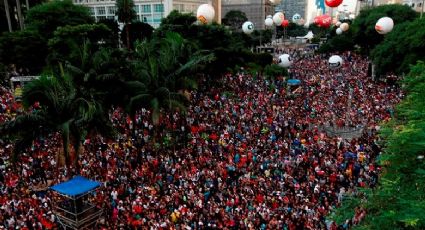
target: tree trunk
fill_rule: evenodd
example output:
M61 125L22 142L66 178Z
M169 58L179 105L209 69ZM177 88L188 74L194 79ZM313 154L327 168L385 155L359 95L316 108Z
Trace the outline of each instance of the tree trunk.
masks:
M10 13L9 9L8 0L4 0L4 4L6 16L9 30L9 32L12 32L12 27Z
M70 167L71 163L70 161L69 150L69 134L70 132L69 127L69 123L66 123L62 125L62 133L63 149L66 165L68 167Z
M21 31L22 30L24 29L24 23L22 15L20 0L16 0L17 8L18 19Z
M30 8L29 1L29 0L26 0L26 6L28 12Z
M129 28L130 24L127 23L126 26L126 33L127 47L129 51L131 49L130 44L130 32Z
M74 171L78 174L80 174L80 166L78 161L81 153L81 136L77 135L75 136L74 137L74 141L73 145L74 147L74 160L73 164L76 170Z

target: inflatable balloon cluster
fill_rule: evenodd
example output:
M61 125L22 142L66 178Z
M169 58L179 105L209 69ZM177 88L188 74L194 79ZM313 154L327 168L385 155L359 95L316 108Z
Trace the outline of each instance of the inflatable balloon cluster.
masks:
M392 19L388 17L381 17L377 22L375 26L375 30L380 34L386 34L392 31L393 27L394 27L394 23Z
M332 18L328 15L322 15L320 16L316 16L314 19L314 23L318 25L319 27L323 27L326 28L330 27L330 26L332 22Z
M337 7L344 1L342 0L325 0L326 5L332 8Z
M293 15L292 20L293 23L297 23L298 25L298 22L302 19L300 14L297 13Z
M291 66L292 64L292 60L289 54L284 54L280 56L279 55L278 65L282 67L287 68Z
M254 24L252 22L248 21L246 21L242 26L242 31L246 34L251 34L254 30Z
M279 12L275 13L275 14L272 19L273 19L273 21L276 26L280 26L283 22L285 20L284 15L282 12Z
M274 21L273 20L273 16L269 15L268 15L265 20L265 24L268 28L269 27L273 26Z
M338 22L334 25L338 27L336 30L336 34L339 35L340 35L344 32L348 31L349 27L350 27L348 23L344 22L345 23Z
M205 25L210 23L213 21L215 14L215 12L214 7L208 4L203 4L199 6L197 10L197 18L200 23Z
M342 67L343 63L343 59L339 56L338 55L334 55L329 58L328 63L330 69L340 69L338 68Z

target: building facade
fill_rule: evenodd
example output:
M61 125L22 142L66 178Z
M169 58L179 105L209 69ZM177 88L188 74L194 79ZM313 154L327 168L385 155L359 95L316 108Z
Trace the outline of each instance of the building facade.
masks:
M159 26L162 18L167 16L172 10L177 10L183 13L193 13L196 15L197 8L202 4L208 3L208 0L134 0L135 7L134 8L136 12L138 20L145 22L149 24L155 28ZM73 0L74 4L78 4L86 6L89 8L91 13L97 21L103 19L114 19L116 14L116 0Z
M283 1L277 6L275 8L276 11L283 12L285 16L285 18L291 20L293 16L293 15L297 14L301 15L302 18L306 18L305 16L306 12L307 2L306 0L286 0L284 1Z
M403 2L403 0L374 0L374 5L376 6L388 4L402 4Z
M403 3L404 4L405 4L409 6L414 10L418 12L423 12L421 13L425 12L425 1L423 0L404 0Z
M265 29L264 21L265 21L267 15L274 15L274 9L268 0L221 0L222 6L222 17L224 17L228 11L236 10L244 12L249 20L253 23L256 29Z

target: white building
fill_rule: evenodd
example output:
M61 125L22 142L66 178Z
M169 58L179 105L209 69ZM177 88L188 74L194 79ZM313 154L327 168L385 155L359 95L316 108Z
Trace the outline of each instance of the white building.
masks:
M405 4L409 6L414 10L418 12L425 12L425 1L423 0L404 0L403 3L404 4Z
M156 28L160 23L162 18L167 16L172 10L177 10L183 13L188 13L193 12L196 16L196 11L200 4L205 4L211 1L205 0L134 0L136 14L138 20L145 22ZM74 4L83 5L89 7L90 11L97 21L103 19L114 19L116 11L115 0L73 0Z

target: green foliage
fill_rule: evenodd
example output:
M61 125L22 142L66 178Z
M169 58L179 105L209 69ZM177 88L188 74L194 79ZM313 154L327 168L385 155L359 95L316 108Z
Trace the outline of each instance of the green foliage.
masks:
M361 11L360 13L353 22L350 31L352 28L354 34L353 38L355 43L361 47L365 53L369 53L375 46L383 41L384 36L376 32L375 27L376 22L382 17L387 16L393 19L395 25L401 24L401 23L414 20L417 16L417 13L410 8L409 6L396 4L391 4L389 5L383 5L371 8L367 8Z
M39 73L45 65L45 58L47 54L47 47L46 43L44 39L38 32L25 30L9 33L4 33L0 38L0 62L5 65L9 65L14 64L17 69L27 69L31 73Z
M320 38L325 37L327 33L328 33L330 29L328 28L321 27L316 24L313 23L309 25L308 30L314 32L312 33L316 36L314 37Z
M89 8L82 6L73 4L71 0L58 1L60 0L54 0L34 7L29 10L26 19L26 25L27 29L32 30L38 31L39 34L46 38L52 37L53 33L57 28L61 26L71 25L89 24L94 22L93 18L90 15Z
M275 64L270 64L272 65L267 65L264 70L264 75L269 78L274 79L277 77L282 76L287 76L288 74L287 69L284 68L280 66Z
M425 60L425 18L423 19L417 19L412 22L406 22L396 25L393 31L386 36L383 42L376 46L376 48L371 52L371 56L376 66L377 74L384 74L388 72L395 72L399 74L408 72L410 65L415 63L418 60Z
M130 83L128 92L130 96L126 110L133 116L136 110L142 107L148 108L152 110L152 119L154 124L158 124L160 115L162 109L184 112L187 100L181 92L194 86L194 77L199 66L212 60L213 55L205 55L203 51L199 51L193 47L193 43L186 41L180 34L169 32L164 38L158 39L146 40L136 45L133 64L134 81Z
M232 10L226 13L226 14L222 20L223 25L229 26L229 28L233 31L241 31L242 27L242 24L247 21L248 21L248 19L245 13L241 11L237 10Z
M335 32L335 28L333 28L333 35L329 40L328 38L327 42L320 46L319 51L319 52L323 53L338 52L346 51L355 49L354 48L354 42L352 38L353 35L352 30L347 31L340 35L336 35Z
M116 3L118 20L123 23L126 24L130 23L131 22L136 19L137 16L135 11L134 8L134 1L132 0L117 0Z
M258 46L261 44L263 44L270 43L272 38L273 32L272 30L268 29L266 30L255 30L250 36L251 39L250 44L254 46Z
M103 38L107 37L111 32L107 26L103 24L80 24L82 25L73 26L67 25L69 26L60 27L54 32L54 36L48 41L48 45L50 50L49 58L51 63L56 64L56 61L62 61L67 60L72 62L80 59L79 50L79 46L87 41L91 44L97 45Z
M360 205L367 209L367 213L366 217L356 229L425 229L425 161L417 157L425 155L425 64L420 62L412 67L410 72L404 80L405 89L407 96L396 109L396 117L384 126L381 135L385 141L385 148L383 153L380 158L380 162L384 167L384 172L380 179L380 186L375 190L370 190L364 191L368 202L362 202ZM348 212L341 209L340 217Z
M137 21L130 24L124 26L123 30L126 31L128 26L129 27L130 41L131 48L134 48L134 43L138 40L150 39L152 37L153 31L153 27L146 23L138 21ZM127 34L125 33L121 33L121 39L124 44L127 40Z
M303 25L299 25L295 23L291 22L290 22L287 28L287 34L289 37L293 37L302 36L306 35L308 31Z
M126 28L125 27L126 39L127 37L125 44L126 44L128 49L130 50L131 48L130 33L130 29L129 24L136 19L137 15L134 9L134 4L133 0L117 0L116 2L117 12L116 12L119 21L125 24Z
M160 28L164 26L174 26L178 27L183 26L184 28L188 28L191 25L196 22L197 19L196 18L192 13L180 13L180 12L176 10L172 10L169 15L161 20L161 26ZM173 32L177 32L179 31L175 31Z
M118 38L119 31L119 27L118 22L112 19L102 19L98 21L97 24L102 24L106 26L107 26L110 31L109 35L103 38L104 43L105 42L104 46L108 47L112 47L117 48L119 43L119 36Z

